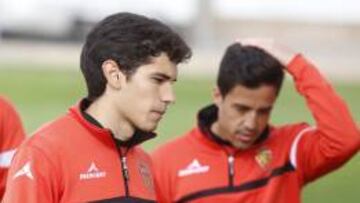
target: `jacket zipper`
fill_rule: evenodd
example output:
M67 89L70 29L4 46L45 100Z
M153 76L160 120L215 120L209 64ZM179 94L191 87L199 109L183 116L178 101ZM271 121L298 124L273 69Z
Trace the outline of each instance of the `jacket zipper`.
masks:
M234 160L235 160L233 155L231 154L229 155L228 156L228 166L229 182L229 186L232 187L234 186Z
M118 147L118 151L120 155L121 167L122 173L124 180L125 195L127 198L130 194L129 193L129 171L127 163L127 159L126 154L128 149L125 150L127 151L123 154L120 147L119 149Z

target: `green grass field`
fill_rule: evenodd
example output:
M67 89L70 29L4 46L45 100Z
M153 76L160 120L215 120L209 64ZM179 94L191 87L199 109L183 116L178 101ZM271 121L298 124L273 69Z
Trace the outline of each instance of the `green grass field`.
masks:
M36 66L27 64L26 66L22 64L13 65L7 64L0 64L1 67L6 65L6 69L0 67L0 94L5 95L13 101L17 108L24 122L25 128L29 134L42 124L53 119L67 111L68 107L76 103L81 97L85 95L85 87L80 73L75 71L50 71L38 70L31 68L20 68L28 66ZM169 110L158 129L158 137L146 143L144 147L150 151L158 145L172 138L182 134L195 125L196 119L196 112L202 106L211 102L211 92L214 83L212 79L200 78L195 79L189 78L180 78L175 87L177 99L176 103ZM340 202L353 203L359 202L360 174L360 156L356 155L346 166L313 184L309 185L305 190L303 197L305 203L336 203ZM286 82L272 116L272 123L277 124L292 122L303 121L313 122L310 114L304 104L302 98L298 96L293 87L291 82ZM356 120L360 122L360 84L343 84L337 83L335 87L338 92L347 102Z

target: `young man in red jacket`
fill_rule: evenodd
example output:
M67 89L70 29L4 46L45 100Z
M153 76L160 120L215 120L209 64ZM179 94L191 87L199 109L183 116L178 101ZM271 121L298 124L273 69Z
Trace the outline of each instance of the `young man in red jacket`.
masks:
M33 136L22 145L16 154L11 167L8 179L4 202L14 203L101 202L156 202L153 185L150 158L138 145L144 141L155 136L153 132L169 105L175 100L172 87L177 77L177 64L189 58L191 54L190 50L183 40L171 29L159 21L139 15L128 13L118 13L106 18L94 27L87 37L81 56L81 69L86 81L88 94L79 104L71 108L68 113L36 131Z
M15 109L11 104L11 103L4 98L0 96L0 201L4 193L7 175L10 164L17 147L18 147L25 137L25 134L20 117L19 116Z
M303 186L321 176L339 167L347 161L360 149L360 134L344 102L334 91L330 85L320 74L313 65L300 54L296 54L284 47L265 40L247 40L241 43L235 43L229 46L222 60L217 81L217 86L214 92L214 104L203 108L198 115L198 126L183 136L160 147L152 154L158 198L160 202L209 202L280 203L301 203L301 190ZM293 77L297 90L305 99L316 121L315 127L304 123L289 124L281 126L274 126L269 123L270 114L282 85L284 75L283 69Z

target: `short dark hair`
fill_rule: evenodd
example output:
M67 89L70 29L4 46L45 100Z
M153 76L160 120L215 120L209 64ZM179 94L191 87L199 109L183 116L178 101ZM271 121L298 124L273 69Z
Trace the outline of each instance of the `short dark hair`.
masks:
M265 51L259 48L252 46L243 46L239 43L235 43L228 46L220 64L220 68L218 73L217 84L221 94L224 98L236 85L241 85L250 88L256 88L264 84L268 85L272 85L276 88L278 93L281 88L284 76L283 65L274 57Z
M136 71L139 66L149 63L151 58L159 56L163 52L167 54L171 62L178 64L190 58L192 53L190 49L180 36L167 26L161 22L155 19L148 18L144 16L130 13L122 12L107 17L97 24L87 36L86 41L82 49L80 66L86 82L88 93L87 98L92 101L102 95L106 86L106 79L103 74L101 67L103 62L110 59L115 61L121 67L121 71L129 78Z

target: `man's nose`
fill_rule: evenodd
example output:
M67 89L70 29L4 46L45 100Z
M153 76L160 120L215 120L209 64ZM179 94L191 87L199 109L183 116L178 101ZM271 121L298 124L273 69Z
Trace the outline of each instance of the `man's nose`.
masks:
M161 100L166 103L169 104L174 103L176 99L175 94L173 89L173 85L170 83L171 84L167 84L163 87L165 88L162 88L161 93Z
M257 116L255 111L252 111L248 113L245 118L244 125L245 126L247 130L252 131L256 129L257 121Z

